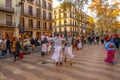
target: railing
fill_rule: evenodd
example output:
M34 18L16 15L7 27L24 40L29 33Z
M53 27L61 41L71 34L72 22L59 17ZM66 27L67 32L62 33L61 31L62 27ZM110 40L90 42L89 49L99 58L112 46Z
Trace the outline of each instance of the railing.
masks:
M6 21L6 23L0 23L1 26L11 27L15 27L15 23L16 25L15 21L14 23L12 22Z
M0 6L0 11L11 12L9 13L14 13L14 8L10 7L4 7L6 6L2 7L4 6Z
M63 24L59 25L54 25L54 27L59 27L70 26L79 27L77 25L69 24Z
M30 17L39 18L40 20L40 15L38 15L35 13L30 13L27 11L23 11L23 15L29 16Z

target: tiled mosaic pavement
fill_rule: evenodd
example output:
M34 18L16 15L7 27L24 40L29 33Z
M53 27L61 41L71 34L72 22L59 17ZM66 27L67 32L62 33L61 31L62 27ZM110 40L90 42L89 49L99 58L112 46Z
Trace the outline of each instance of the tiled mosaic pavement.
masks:
M103 46L103 45L88 45L84 47L83 50L78 51L74 51L74 54L75 56L73 60L73 65L71 66L67 63L65 64L64 62L63 66L56 66L54 62L50 58L50 54L43 58L43 56L42 58L39 52L38 52L35 54L26 55L23 59L16 62L15 61L14 63L12 58L2 59L0 59L0 80L120 80L120 53L117 49L116 58L116 63L115 65L104 63L103 59L104 59L106 55L105 50Z

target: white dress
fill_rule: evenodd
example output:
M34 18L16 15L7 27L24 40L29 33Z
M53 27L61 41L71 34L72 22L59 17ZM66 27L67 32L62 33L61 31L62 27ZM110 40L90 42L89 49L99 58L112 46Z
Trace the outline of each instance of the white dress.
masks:
M47 45L45 44L43 44L42 47L41 51L46 53L47 49Z
M82 43L80 41L78 44L78 48L81 49L82 47Z

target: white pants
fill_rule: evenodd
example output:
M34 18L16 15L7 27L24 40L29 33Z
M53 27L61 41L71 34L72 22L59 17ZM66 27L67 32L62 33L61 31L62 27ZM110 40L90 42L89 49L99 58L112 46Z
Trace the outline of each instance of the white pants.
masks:
M65 49L64 53L65 57L69 58L73 58L74 56L72 53L72 47L65 47Z
M51 58L54 60L56 61L54 62L62 62L62 58L61 49L63 47L59 46L55 46L54 49L55 47L54 52Z

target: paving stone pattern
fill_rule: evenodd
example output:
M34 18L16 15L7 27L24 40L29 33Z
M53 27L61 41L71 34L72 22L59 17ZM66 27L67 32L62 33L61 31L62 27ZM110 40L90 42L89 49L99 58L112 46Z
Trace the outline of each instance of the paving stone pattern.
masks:
M4 59L0 59L0 80L120 80L120 51L118 50L117 49L116 56L116 61L115 65L110 64L106 63L103 61L106 56L106 53L103 45L85 45L83 49L78 51L74 50L74 54L75 56L73 60L73 64L71 67L68 63L68 62L63 64L62 66L56 66L54 62L50 58L51 54L46 55L48 56L42 57L41 56L39 50L36 52L35 53L37 54L33 54L27 55L23 58L25 59L20 60L16 62L13 62L13 56L12 58L10 57Z

